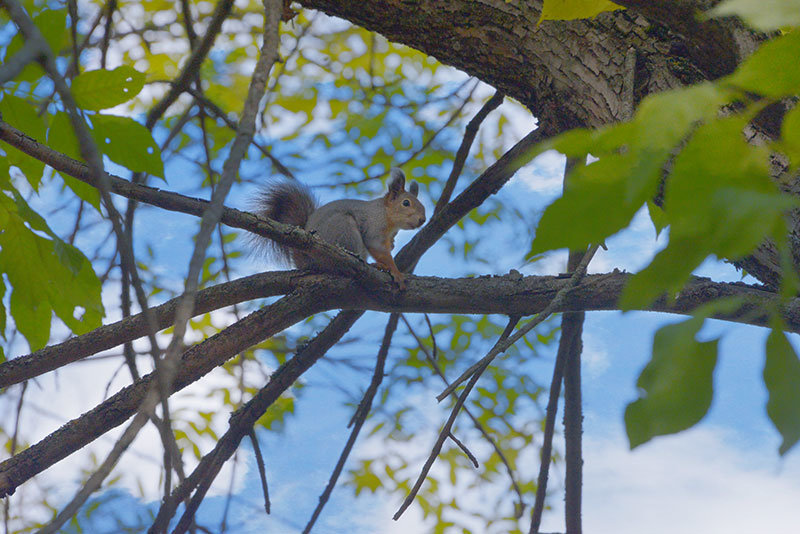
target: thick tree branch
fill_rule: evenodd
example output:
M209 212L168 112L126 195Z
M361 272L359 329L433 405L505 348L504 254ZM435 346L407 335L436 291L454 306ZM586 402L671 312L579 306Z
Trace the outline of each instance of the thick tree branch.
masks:
M59 368L67 364L139 338L147 334L149 325L144 314L140 313L111 324L102 326L88 333L45 348L30 354L11 359L0 364L0 389ZM296 286L293 275L283 272L269 272L250 276L227 283L217 285L199 292L195 300L194 315L198 315L238 303L254 299L285 294L293 290ZM151 309L159 330L165 328L174 323L175 311L179 299L175 298Z
M406 44L480 79L527 106L540 121L541 127L549 133L578 126L596 127L620 120L627 106L618 88L625 73L625 56L632 47L642 61L636 79L636 101L650 93L701 79L715 78L731 72L742 56L754 47L760 38L741 28L736 20L697 22L695 14L711 3L705 0L657 1L631 0L618 2L631 9L602 14L592 20L548 21L538 25L542 2L538 0L465 2L450 0L376 0L366 3L359 0L300 0L305 7L318 9L384 35L391 41Z
M338 324L346 331L365 309L393 312L465 313L531 315L545 310L556 295L569 284L570 279L561 277L520 277L516 275L449 280L430 277L410 277L408 290L399 295L388 291L383 294L368 291L352 280L332 275L308 275L308 280L284 299L239 321L220 333L189 349L183 356L174 384L176 391L197 380L234 355L312 314L331 309L345 309ZM89 412L69 423L37 444L0 464L0 497L11 493L16 486L82 447L100 435L123 422L134 413L146 392L153 375L147 375ZM780 301L776 294L743 284L714 282L707 279L693 278L673 303L661 298L647 310L687 314L697 307L723 297L743 297L743 303L738 309L715 318L763 326L769 325L768 310L777 308ZM551 312L605 310L616 310L616 302L631 274L615 272L601 275L587 275L580 284L565 293L559 305ZM800 299L795 299L782 309L789 330L800 333ZM336 327L326 334L332 338Z
M298 289L321 287L330 294L330 309L364 310L411 313L511 314L528 315L539 313L564 285L568 279L560 276L527 276L513 275L455 279L410 276L407 290L400 295L391 291L377 292L365 289L351 279L333 274L316 274L297 271L283 271L258 274L218 285L198 293L195 313L199 314L248 300L283 294ZM12 359L0 365L0 387L5 387L142 336L147 332L147 325L143 316L139 314L28 355ZM672 305L662 298L647 310L683 314L687 314L697 307L719 298L730 297L743 297L748 301L739 310L718 319L768 327L768 311L779 304L776 293L759 287L738 283L722 283L703 278L693 278ZM605 274L588 275L581 284L571 291L563 304L555 312L571 311L618 310L616 302L631 274L613 272ZM783 310L789 330L800 333L800 300L793 300ZM173 317L176 298L152 309L161 329L170 325Z
M704 20L702 12L719 1L698 0L621 0L616 3L653 21L663 24L683 40L688 58L700 67L709 79L715 79L733 72L742 58L742 51L738 45L736 34L748 32L737 20Z

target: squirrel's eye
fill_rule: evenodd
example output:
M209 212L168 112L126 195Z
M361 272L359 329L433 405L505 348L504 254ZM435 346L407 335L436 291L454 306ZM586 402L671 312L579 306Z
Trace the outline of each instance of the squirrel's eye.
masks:
M407 199L405 199L402 203L402 205L406 207L410 206L410 201Z

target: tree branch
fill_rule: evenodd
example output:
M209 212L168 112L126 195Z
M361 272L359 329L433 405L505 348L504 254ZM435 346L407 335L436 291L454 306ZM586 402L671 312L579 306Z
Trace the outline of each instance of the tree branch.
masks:
M542 312L559 292L569 284L569 278L547 276L522 278L517 275L476 279L472 278L449 280L430 277L409 277L409 288L400 295L391 292L377 293L365 289L351 279L330 275L307 275L306 283L299 284L290 295L232 325L222 332L189 349L184 355L173 386L178 390L200 378L230 357L312 314L331 309L345 309L336 323L339 328L349 328L365 309L390 312L465 313L511 313L525 316ZM0 464L0 497L9 494L17 485L82 447L103 433L125 421L140 403L152 375L147 375L89 412L69 423L37 444ZM742 297L742 305L726 314L718 314L714 318L762 326L770 324L768 310L780 307L780 298L774 293L739 283L720 283L701 278L693 278L673 302L659 298L648 310L689 315L697 307L724 297ZM568 311L613 310L630 274L613 272L601 275L588 275L576 286L563 294L563 299L550 311L554 313ZM781 309L789 331L800 332L800 299L795 299ZM285 276L298 276L294 271Z
M140 313L111 324L102 326L88 333L45 348L30 354L11 359L0 364L0 389L40 375L81 359L146 335L149 327L145 314ZM284 294L293 290L296 286L292 276L284 272L268 272L254 275L219 285L200 291L197 296L193 313L197 315L249 300ZM173 324L176 308L179 298L175 298L151 309L158 328L163 329Z
M301 250L313 251L317 254L326 255L331 259L324 264L335 266L341 272L349 272L359 277L362 282L373 287L389 286L391 278L389 274L372 267L354 255L325 242L300 228L257 217L249 213L230 208L223 208L220 222L232 227L241 228L258 235L288 244ZM0 139L57 170L98 188L100 184L90 172L86 165L49 148L8 124L0 120ZM110 192L165 209L197 216L201 216L208 206L208 201L133 183L116 176L107 173L103 175L110 181Z
M419 491L433 464L441 451L445 440L451 435L453 426L457 417L469 394L490 362L488 360L481 368L474 372L469 381L459 396L451 411L450 415L440 431L429 455L414 485L393 517L394 520L398 520L404 512L411 504ZM507 326L495 344L496 347L505 341L513 330L519 320L519 317L510 317Z
M174 490L170 498L164 501L153 524L148 532L154 534L167 523L174 513L178 503L188 496L194 488L199 487L196 494L202 498L208 488L204 483L210 484L226 460L234 453L240 442L270 405L341 338L341 334L349 329L363 312L341 312L324 330L300 350L293 358L282 365L272 376L269 382L249 401L231 416L228 430L218 441L214 449L204 457L190 476Z
M715 79L733 72L742 58L734 34L735 29L746 31L738 21L729 20L724 22L714 19L703 19L702 11L711 7L715 3L707 0L621 0L616 3L642 15L652 21L660 23L682 38L689 58L700 67L708 79Z
M220 0L216 6L210 23L203 39L193 51L179 75L171 85L167 94L154 106L148 112L145 125L148 129L152 129L157 121L176 100L181 94L187 90L199 71L202 64L221 29L222 24L229 14L235 0Z

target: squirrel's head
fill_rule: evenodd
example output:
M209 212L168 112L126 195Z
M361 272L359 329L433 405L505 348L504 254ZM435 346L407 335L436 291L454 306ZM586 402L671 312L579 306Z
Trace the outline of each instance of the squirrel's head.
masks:
M387 209L387 217L391 226L404 229L412 229L420 227L426 221L425 208L417 198L419 188L417 182L411 182L408 191L405 190L405 174L398 168L392 168L388 191L383 199Z

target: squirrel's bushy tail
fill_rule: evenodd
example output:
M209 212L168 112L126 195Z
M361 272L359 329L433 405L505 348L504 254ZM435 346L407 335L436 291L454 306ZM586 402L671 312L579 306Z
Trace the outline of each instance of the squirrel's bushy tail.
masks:
M262 217L272 219L281 223L294 225L304 228L310 215L317 208L317 202L310 190L305 186L295 181L284 181L272 182L259 191L255 201L254 213ZM292 262L299 267L303 267L306 262L304 256L297 250L260 236L256 236L254 240L256 249L260 252Z

